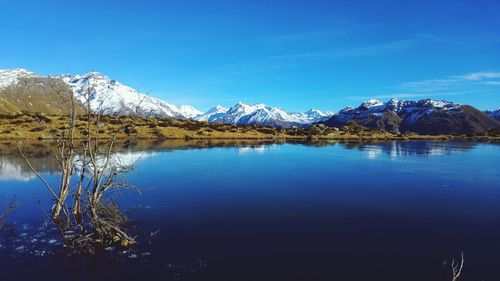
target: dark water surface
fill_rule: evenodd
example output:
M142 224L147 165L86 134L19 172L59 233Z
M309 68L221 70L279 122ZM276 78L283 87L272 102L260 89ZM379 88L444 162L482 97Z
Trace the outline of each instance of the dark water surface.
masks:
M140 208L130 215L136 222L134 233L140 237L159 230L149 245L143 240L137 249L131 252L105 251L94 257L69 257L57 253L60 238L50 224L44 226L42 210L51 205L47 191L16 155L2 151L0 158L0 202L7 202L15 195L20 206L8 219L12 233L0 236L0 280L386 280L451 280L448 261L464 252L465 262L462 280L500 280L500 145L494 144L414 141L374 144L257 144L198 148L194 145L176 144L145 148L138 146L124 147L119 153L123 161L132 161L140 156L137 173L127 177L131 183L141 188L141 195L131 190L119 197L123 207L131 209L140 204ZM49 177L53 179L54 163L41 152L32 162Z

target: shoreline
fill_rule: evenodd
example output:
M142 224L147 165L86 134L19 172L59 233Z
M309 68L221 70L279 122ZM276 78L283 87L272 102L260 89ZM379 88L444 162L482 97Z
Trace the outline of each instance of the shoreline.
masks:
M418 140L427 141L475 141L496 142L500 142L500 137L480 136L469 137L449 135L420 135L404 136L382 137L370 137L354 135L347 135L343 136L334 137L316 136L308 136L266 137L164 137L160 138L156 137L116 137L114 141L177 141L181 140L186 141L209 141L213 140L222 141L226 140L231 141L299 141L309 142L324 141L414 141ZM33 141L48 142L55 139L52 137L38 137L34 136L12 137L4 137L0 136L0 142L15 141ZM87 138L81 137L76 137L75 140L83 141ZM110 139L105 137L100 140L108 140Z

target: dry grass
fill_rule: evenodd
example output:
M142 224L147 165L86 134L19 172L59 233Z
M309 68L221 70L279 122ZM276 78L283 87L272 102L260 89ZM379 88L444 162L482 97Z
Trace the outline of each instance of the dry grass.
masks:
M199 139L203 140L226 139L242 139L297 140L348 140L352 141L389 140L463 140L500 141L500 134L489 134L469 136L425 135L408 134L404 135L367 129L358 125L344 127L339 129L322 126L314 126L308 129L300 128L280 129L263 126L236 126L167 118L160 118L118 117L104 116L99 128L92 127L93 132L98 131L101 138L105 139L110 138L117 132L117 139L128 140L158 140L175 139L182 140ZM61 115L25 114L0 114L0 140L25 140L50 139L53 134L63 134L67 125L67 118ZM76 139L84 139L88 133L85 117L81 116L76 125Z
M237 127L220 124L211 124L204 122L197 122L185 120L179 120L168 118L112 117L107 116L103 117L101 126L98 128L93 127L91 130L98 129L101 138L105 139L113 136L116 131L118 139L235 139L248 139L273 138L287 138L291 137L282 133L274 134L274 129L262 127ZM64 131L68 121L62 116L50 116L30 114L8 115L0 115L0 139L49 139L52 133L60 134ZM83 116L78 122L76 126L76 138L84 139L89 132Z

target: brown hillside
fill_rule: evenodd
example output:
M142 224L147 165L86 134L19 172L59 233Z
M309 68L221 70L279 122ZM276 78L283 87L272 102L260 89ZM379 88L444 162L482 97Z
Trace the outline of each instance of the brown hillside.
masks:
M63 114L68 112L64 103L63 100L69 100L71 96L69 87L62 81L58 79L48 78L27 78L19 82L4 89L0 90L0 114L17 114L23 112L38 112L53 115ZM55 93L55 92L59 93L60 97Z

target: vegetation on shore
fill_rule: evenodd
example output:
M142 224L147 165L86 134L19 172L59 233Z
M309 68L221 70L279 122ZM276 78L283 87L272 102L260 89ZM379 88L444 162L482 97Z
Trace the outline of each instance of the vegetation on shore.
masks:
M500 131L491 131L484 134L456 135L419 135L414 133L404 134L398 134L372 129L353 123L337 128L319 124L306 128L295 127L291 128L276 128L265 126L245 125L239 126L168 118L120 116L102 116L98 130L100 136L104 139L114 136L118 139L126 140L135 139L149 139L153 140L174 139L255 139L284 140L417 140L441 140L462 139L492 141L500 141ZM68 117L63 115L47 115L40 113L31 113L25 112L21 114L0 114L0 140L34 140L51 139L55 135L60 135L67 129ZM89 132L87 127L86 116L82 116L77 119L75 134L75 139L86 139Z

